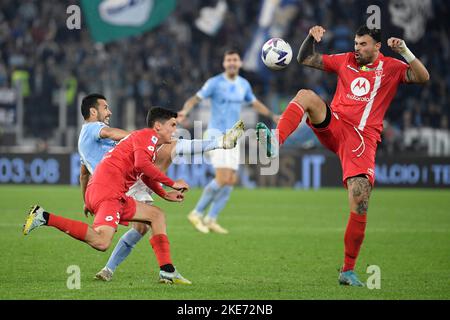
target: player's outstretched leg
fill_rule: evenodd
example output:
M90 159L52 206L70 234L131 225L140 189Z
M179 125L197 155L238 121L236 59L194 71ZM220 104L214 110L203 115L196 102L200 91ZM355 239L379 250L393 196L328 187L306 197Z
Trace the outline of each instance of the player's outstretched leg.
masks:
M101 251L105 251L109 248L112 239L115 232L114 228L106 226L100 226L95 230L85 223L55 215L46 211L38 205L34 205L29 212L27 219L23 227L23 234L27 235L32 231L44 225L46 226L53 227L74 238L88 244L95 249Z
M208 139L194 140L180 139L173 145L171 150L168 154L170 155L172 159L176 156L190 155L199 154L210 151L218 149L230 149L234 148L237 144L238 140L244 133L245 126L242 120L238 120L234 125L234 126L223 135L221 136Z
M267 128L267 126L262 123L257 123L257 137L261 145L266 152L268 157L277 157L277 147L283 145L286 140L298 127L305 113L313 125L323 125L327 117L327 107L325 103L317 94L310 90L301 89L289 104L281 116L276 129L276 135Z
M27 217L25 224L23 226L23 234L27 236L30 232L39 227L47 224L47 220L44 216L44 209L37 205L32 205Z
M256 132L257 140L259 144L265 151L267 158L276 158L279 153L279 143L276 137L275 130L270 130L263 122L258 122L256 128Z
M32 231L42 226L52 226L60 230L74 238L79 240L84 241L88 230L88 225L82 222L69 219L51 214L49 213L43 208L38 205L34 205L29 212L25 223L23 226L23 234L28 235Z
M365 286L358 278L354 271L355 266L365 235L365 231L367 220L368 203L372 187L368 179L364 176L358 176L347 179L347 183L349 198L350 209L351 211L346 230L344 239L345 251L344 265L339 276L339 283L343 285L358 286Z
M166 223L164 214L162 210L155 206L150 206L146 204L136 201L136 212L133 218L134 221L144 222L150 224L153 236L151 237L150 242L160 267L159 280L162 283L177 284L191 284L191 282L185 278L177 271L172 262L171 258L169 242L166 231Z
M148 231L150 229L149 225L143 223L139 223L135 222L130 230L125 233L119 240L109 258L106 265L95 275L95 279L106 281L111 281L114 273L116 269L129 255L136 245Z
M232 149L236 147L238 139L244 134L245 126L243 121L242 120L238 120L233 126L232 128L225 133L222 138L222 143L223 149Z

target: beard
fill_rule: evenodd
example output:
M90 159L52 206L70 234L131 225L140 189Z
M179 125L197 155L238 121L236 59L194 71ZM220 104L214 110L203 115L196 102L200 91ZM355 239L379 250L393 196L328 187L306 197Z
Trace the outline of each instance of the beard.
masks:
M372 61L373 63L373 59L372 55L371 57L363 57L360 53L359 57L354 56L356 60L359 65L366 65L371 63Z
M97 121L102 122L108 125L109 125L109 117L105 117L103 119L99 114L97 117Z

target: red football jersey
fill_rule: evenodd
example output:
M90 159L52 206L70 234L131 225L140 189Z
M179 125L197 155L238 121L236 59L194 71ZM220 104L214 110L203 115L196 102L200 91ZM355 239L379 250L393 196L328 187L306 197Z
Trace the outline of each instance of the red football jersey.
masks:
M120 141L115 147L105 154L102 160L98 165L94 173L88 184L101 184L121 194L125 194L134 183L140 178L154 191L160 195L164 192L159 183L169 186L173 185L174 181L169 178L156 167L153 163L155 161L157 153L156 146L159 138L155 130L147 128L135 131Z
M386 112L397 91L398 85L405 82L405 74L410 65L398 60L390 57L386 57L380 53L378 59L373 63L360 68L356 61L354 53L353 52L331 55L323 55L323 61L324 69L329 72L335 72L338 76L338 81L336 91L331 106L334 112L341 118L360 130L364 134L381 142L381 133L383 129L383 120Z

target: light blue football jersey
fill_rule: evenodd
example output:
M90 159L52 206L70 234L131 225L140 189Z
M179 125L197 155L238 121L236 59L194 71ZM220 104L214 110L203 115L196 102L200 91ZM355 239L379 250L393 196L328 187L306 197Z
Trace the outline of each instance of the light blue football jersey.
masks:
M85 165L91 174L93 173L97 165L102 159L105 153L109 151L116 145L115 141L107 138L100 138L100 130L105 127L109 127L105 123L101 122L89 122L84 124L83 125L79 136L78 143L78 149L81 160L81 163Z
M256 98L253 93L251 86L247 80L240 76L237 76L235 80L227 79L224 73L223 73L207 80L201 89L196 94L199 98L204 99L211 98L211 116L208 125L208 129L214 129L219 130L223 133L230 128L239 120L242 106L254 102Z

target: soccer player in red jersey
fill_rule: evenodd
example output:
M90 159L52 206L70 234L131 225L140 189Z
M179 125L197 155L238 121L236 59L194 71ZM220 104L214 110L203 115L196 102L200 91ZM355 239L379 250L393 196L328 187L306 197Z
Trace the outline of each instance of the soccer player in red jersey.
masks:
M111 150L106 154L98 165L87 186L85 197L86 208L95 215L92 227L85 223L62 217L46 211L38 205L32 207L22 233L26 235L39 226L45 225L54 227L76 239L85 242L97 250L106 251L111 244L114 235L119 224L128 225L129 221L144 222L151 226L153 236L149 239L160 267L160 282L167 283L192 284L189 280L185 279L175 268L172 263L164 213L161 209L136 200L126 194L131 186L140 178L147 186L164 199L174 202L180 202L184 199L183 192L189 189L189 185L182 180L174 181L161 172L155 165L156 151L159 146L170 143L177 126L177 113L161 108L154 108L149 111L147 118L148 128L135 131L122 140ZM161 184L171 187L173 191L167 192L162 188Z
M369 199L375 180L375 155L383 127L383 118L400 84L425 84L429 79L429 73L420 60L416 58L402 39L390 38L386 43L395 52L403 56L407 63L385 56L381 52L381 29L370 29L366 26L360 27L356 33L353 52L331 55L318 53L315 48L315 44L320 42L326 30L320 26L314 26L300 48L297 59L300 64L321 70L337 74L338 82L334 98L329 107L314 91L304 89L299 91L283 113L279 122L274 136L264 124L258 124L257 131L264 130L265 135L258 134L259 141L267 150L268 156L275 156L278 152L278 147L282 145L291 133L295 131L305 114L308 116L307 122L323 145L338 155L343 171L343 182L348 191L350 214L344 238L345 252L344 263L339 276L339 283L343 285L364 286L353 270L365 235Z

